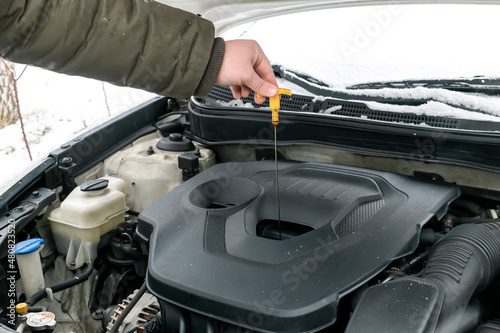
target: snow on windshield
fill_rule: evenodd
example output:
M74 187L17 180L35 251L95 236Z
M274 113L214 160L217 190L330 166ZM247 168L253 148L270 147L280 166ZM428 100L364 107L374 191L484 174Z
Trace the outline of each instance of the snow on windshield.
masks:
M500 44L496 42L500 24L500 6L488 5L392 5L369 7L341 8L295 14L263 20L239 27L225 34L226 39L236 38L257 39L271 61L295 72L306 74L326 83L334 90L341 91L354 84L370 82L428 79L447 79L472 78L477 75L493 78L500 78ZM363 94L376 96L421 99L431 99L435 102L412 108L376 103L367 103L382 110L404 112L475 120L500 121L500 98L477 94L467 94L441 89L385 89L364 90ZM448 101L452 104L479 111L475 112L447 105ZM286 82L280 81L281 85L292 89Z

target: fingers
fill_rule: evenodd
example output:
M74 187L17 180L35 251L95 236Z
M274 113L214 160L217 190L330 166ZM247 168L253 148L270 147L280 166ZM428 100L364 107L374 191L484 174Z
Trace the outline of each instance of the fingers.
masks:
M234 86L230 86L230 88L232 92L234 98L236 99L240 99L242 97L241 90L241 86L236 86L232 85Z
M265 56L263 52L262 53L262 57L258 63L254 66L254 69L258 76L259 76L265 81L273 85L277 88L278 85L277 82L274 72L270 63L266 56ZM268 96L268 97L272 97L277 93L277 89L273 96Z
M276 95L278 91L277 82L273 71L269 61L258 45L260 52L260 58L258 62L254 65L254 72L252 76L247 84L250 88L256 92L254 99L256 103L261 104L264 102L266 97L271 97ZM257 93L265 97L257 98Z
M267 97L271 97L277 94L277 87L261 78L255 71L253 74L244 84L257 93Z
M279 89L274 85L266 81L259 76L256 72L253 77L246 84L251 90L255 91L254 99L257 104L261 104L265 101L266 97L272 97L276 95ZM257 98L257 94L264 96L264 97Z
M257 42L249 40L235 40L226 42L225 52L222 64L215 83L231 87L234 98L248 97L252 91L267 97L272 97L278 92L276 79L273 71L268 59ZM264 97L260 98L255 97L255 101L260 104L266 99Z
M265 102L266 98L267 97L257 97L257 94L254 95L254 100L257 104L261 104Z
M233 96L235 99L239 99L243 97L247 97L250 95L252 91L253 90L246 86L230 86ZM266 97L262 97L258 98L256 93L255 95L254 93L254 99L257 104L261 104L266 101Z
M245 85L241 86L241 96L244 97L248 97L252 91L252 89Z

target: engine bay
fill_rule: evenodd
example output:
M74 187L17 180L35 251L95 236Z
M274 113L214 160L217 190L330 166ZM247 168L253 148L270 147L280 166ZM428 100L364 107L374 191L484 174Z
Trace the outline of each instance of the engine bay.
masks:
M269 140L220 141L212 125L229 119L192 101L189 110L168 114L148 133L143 133L76 175L66 172L60 187L36 189L5 214L9 221L27 219L16 241L41 239L40 255L43 286L30 293L25 286L35 283L17 274L15 304L27 304L27 310L16 316L14 327L20 330L66 332L273 332L499 332L500 308L495 300L500 294L498 274L500 267L500 197L498 175L491 171L462 166L371 155L307 143L281 145L278 150L280 216L276 208L275 164ZM80 161L60 160L59 169L71 171ZM37 326L32 323L49 314L55 315L55 320ZM7 309L11 298L4 296L1 307ZM3 323L8 327L11 321L7 310ZM4 263L8 263L7 247L4 242Z
M359 169L309 163L304 164L280 163L282 216L279 227L275 202L274 165L271 161L254 162L219 164L173 190L140 214L138 232L150 245L147 281L150 291L164 302L176 304L186 309L254 330L280 332L301 332L317 330L335 323L339 300L382 271L394 260L412 252L419 243L420 227L433 215L441 216L449 202L459 195L458 187L417 182L404 177ZM189 327L189 316L171 320ZM414 210L415 205L421 205L424 209ZM256 327L255 322L258 318L260 325ZM277 236L280 227L281 239Z

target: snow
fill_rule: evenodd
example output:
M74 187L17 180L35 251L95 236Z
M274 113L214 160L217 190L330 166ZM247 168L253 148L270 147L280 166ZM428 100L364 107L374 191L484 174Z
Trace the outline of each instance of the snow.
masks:
M281 63L297 72L307 73L339 90L350 85L372 81L384 81L406 79L451 78L481 75L500 77L500 67L497 62L500 52L496 34L500 27L500 6L490 5L431 5L383 6L332 9L319 12L308 12L267 19L243 26L227 35L228 38L242 38L257 39L269 58L275 63ZM311 33L306 34L307 28Z
M374 89L352 90L344 88L332 89L332 91L349 93L351 95L375 96L398 99L427 100L431 100L440 102L457 106L454 113L445 115L454 118L458 118L474 120L495 121L500 122L500 97L496 96L489 96L482 94L464 93L442 89L427 89L423 87L415 87L417 88L399 89L394 88ZM302 88L297 89L298 86L282 80L278 84L282 84L297 94L311 94ZM384 108L381 110L401 112L405 112L406 106L391 105L390 108ZM438 116L445 116L440 113L441 109L437 109L433 112L427 113L427 115ZM314 101L324 101L328 96L315 96ZM290 75L300 80L300 78L289 72ZM473 111L464 110L460 108L472 109ZM351 100L357 100L354 96ZM413 112L419 112L415 108ZM318 85L321 89L326 88ZM372 103L371 105L377 105Z
M245 108L253 108L253 107L252 103L244 103L242 99L236 100L236 99L229 101L225 102L227 101L216 100L206 99L207 105L212 106L232 107Z
M396 81L406 79L471 78L478 74L500 79L500 44L496 42L500 24L500 5L422 5L342 8L277 17L243 25L225 34L224 39L240 38L257 40L271 61L297 73L306 73L329 85L337 91L345 91L349 85L375 81ZM49 152L84 131L154 96L155 95L137 90L117 87L92 80L58 74L35 68L28 67L18 82L22 114L33 160L38 161L46 157ZM363 94L399 98L432 99L421 106L404 107L372 102L367 104L384 110L500 122L500 98L478 94L467 94L439 89L432 90L419 87L414 89L399 89L363 90ZM30 162L19 123L0 129L0 189L36 163ZM290 89L297 94L309 95L304 89L280 79L279 85ZM16 65L17 76L24 70L24 65ZM459 109L460 106L481 111L475 112ZM325 96L314 96L315 101L325 100ZM249 107L238 100L235 105Z
M326 110L322 110L318 111L321 113L328 114L336 113L334 112L339 111L342 109L342 105L338 105L336 106L335 106L328 108ZM364 117L363 115L362 117Z
M405 107L375 103L367 103L383 110L467 119L500 122L500 98L478 94L467 94L441 89L427 89L420 87L412 89L376 89L359 91L347 90L348 86L367 82L430 79L443 79L472 78L479 75L500 79L500 67L497 60L500 56L500 44L496 43L496 31L500 31L500 21L496 19L500 13L500 6L490 5L433 5L383 6L334 9L314 12L296 14L264 20L243 26L226 36L230 38L238 37L258 40L269 59L294 72L306 74L328 84L333 90L371 96L432 100L419 107ZM268 38L271 25L279 26L279 32L287 37ZM302 89L298 89L283 81L278 83L298 94L308 94ZM303 35L307 26L317 34ZM315 101L323 100L327 96L316 96ZM461 109L460 107L481 111L475 112Z
M19 121L0 130L0 193L2 193L2 187L28 171L40 161L47 157L48 153L79 134L132 107L152 98L154 94L135 89L119 87L97 81L79 77L64 75L33 67L28 67L17 81L18 87L20 106L25 130L33 160L31 161L24 141ZM26 66L16 65L16 75L20 74Z
M487 115L480 113L471 112L447 105L439 102L429 101L429 102L416 106L408 106L392 105L384 103L372 102L364 102L373 109L388 111L403 112L411 113L420 115L437 116L451 118L465 118L473 120L492 121L500 121L498 117Z

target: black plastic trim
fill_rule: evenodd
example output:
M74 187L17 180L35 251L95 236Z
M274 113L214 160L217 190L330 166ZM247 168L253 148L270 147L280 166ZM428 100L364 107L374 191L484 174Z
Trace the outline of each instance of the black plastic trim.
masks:
M372 96L350 95L345 93L331 92L325 96L331 96L325 99L316 99L311 96L296 94L289 96L281 96L281 110L303 112L325 113L329 115L342 116L356 118L363 118L371 120L402 123L415 126L419 126L422 124L433 127L480 131L500 131L500 122L484 121L454 118L441 117L424 115L407 112L393 112L377 109L367 105L364 101L370 101L405 106L425 104L430 100L420 100L390 99ZM205 105L210 106L220 104L220 101L236 105L231 90L226 87L215 85L212 91L206 98L201 100ZM241 101L247 106L249 102L254 108L265 108L269 107L268 99L261 105L256 104L253 97L255 95L252 93L247 97L242 98ZM453 106L466 110L470 110L462 106ZM476 112L489 114L485 112L474 110L472 111ZM321 93L328 93L326 90ZM235 106L236 108L243 109L243 108Z
M20 231L31 221L43 211L43 209L56 199L56 193L46 188L38 188L37 190L25 196L18 206L8 211L0 217L0 258L6 257L8 253L8 244L9 239L8 235L14 230L16 234Z
M24 193L30 193L30 191L34 190L38 187L43 186L47 183L54 183L49 180L54 180L55 176L52 172L56 165L55 158L49 157L39 163L40 164L34 168L10 187L11 188L6 189L4 193L0 195L0 217L6 213Z
M372 155L422 161L432 163L437 162L472 167L485 170L500 171L500 133L471 131L394 123L388 123L374 120L308 113L280 110L280 123L277 128L278 145L312 144L337 147L349 151ZM190 131L194 139L210 145L229 144L274 144L270 110L207 106L197 99L192 98L189 104Z

